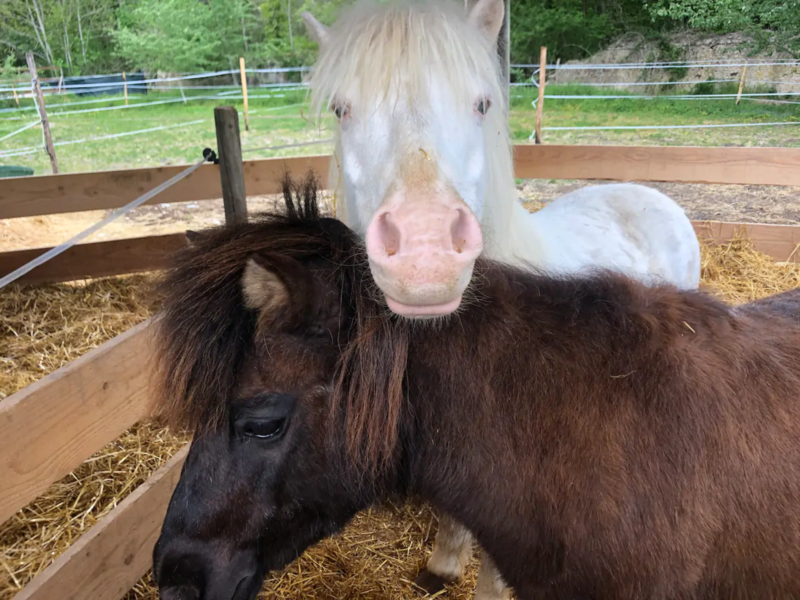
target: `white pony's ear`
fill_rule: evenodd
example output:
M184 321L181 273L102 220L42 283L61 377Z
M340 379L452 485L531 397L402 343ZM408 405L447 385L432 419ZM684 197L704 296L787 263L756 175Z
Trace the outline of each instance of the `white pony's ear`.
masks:
M492 43L496 42L504 20L505 13L504 0L478 0L469 12L469 21L487 37Z
M312 15L308 12L304 11L301 16L309 32L319 46L325 45L328 41L330 37L329 28L321 23Z
M273 312L289 303L289 294L286 286L278 275L264 266L255 258L250 257L246 264L241 283L246 305L250 308L265 312Z

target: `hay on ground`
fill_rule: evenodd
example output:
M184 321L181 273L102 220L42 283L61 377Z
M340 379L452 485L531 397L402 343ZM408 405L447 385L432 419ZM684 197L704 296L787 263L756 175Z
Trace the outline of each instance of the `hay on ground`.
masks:
M0 600L10 600L14 594L145 479L180 447L184 440L149 422L134 427L0 527ZM142 276L93 281L77 285L66 284L0 291L0 355L4 363L0 372L0 399L145 319L155 305L148 291L148 278ZM343 533L320 543L284 571L269 578L261 597L267 599L299 598L321 600L360 598L412 600L421 597L411 582L428 557L436 524L426 506L408 505L376 507L359 515ZM800 286L800 264L777 264L742 239L716 246L703 243L702 285L728 302L738 303ZM473 560L465 581L448 589L441 597L457 600L472 599L477 569ZM157 600L157 592L146 575L126 596L126 600Z

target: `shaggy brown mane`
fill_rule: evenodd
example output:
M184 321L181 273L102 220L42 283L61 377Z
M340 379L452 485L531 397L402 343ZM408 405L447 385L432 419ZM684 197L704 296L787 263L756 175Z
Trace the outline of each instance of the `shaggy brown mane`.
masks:
M298 259L321 256L336 264L343 284L342 302L348 302L356 317L354 340L342 346L342 357L335 380L331 410L345 412L350 450L354 459L365 465L385 464L395 451L408 343L406 328L385 317L386 307L375 299L374 286L358 237L342 223L334 219L320 216L317 179L311 172L299 186L287 176L282 181L285 212L260 214L243 225L220 227L192 234L192 244L175 255L172 266L158 287L165 300L156 329L157 412L173 427L199 432L212 430L225 423L227 402L232 396L246 358L255 341L257 314L246 307L240 285L247 258L256 253L272 252Z
M256 314L245 306L240 282L248 256L260 252L275 252L298 259L316 255L325 255L345 264L357 242L348 228L334 219L320 217L317 196L317 181L311 172L301 185L295 185L286 175L282 182L285 211L256 215L246 224L215 228L191 235L192 243L173 257L172 266L157 287L165 300L157 324L156 362L158 381L156 411L174 427L192 430L216 428L225 414L225 404L234 390L245 358L254 341Z

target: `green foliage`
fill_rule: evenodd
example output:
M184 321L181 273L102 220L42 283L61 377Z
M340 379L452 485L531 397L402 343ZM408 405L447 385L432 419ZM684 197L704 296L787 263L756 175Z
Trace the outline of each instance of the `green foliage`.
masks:
M685 60L686 53L686 49L672 44L665 35L658 35L656 38L657 43L655 47L655 51L649 53L646 59L646 63L657 62L678 63L674 66L664 69L668 76L668 81L682 81L688 74L688 67L684 64L679 64ZM652 80L652 69L644 69L642 75L642 79L646 81Z
M115 34L118 54L130 65L137 68L175 72L185 72L229 67L230 58L260 53L262 47L259 42L263 37L259 15L246 0L209 0L202 2L195 0L139 0L136 4L126 5L119 11L120 25Z
M647 12L653 19L659 19L672 27L679 26L720 33L743 31L754 36L758 49L763 50L771 46L777 50L789 51L800 57L800 3L795 0L653 0L644 5Z
M653 17L665 19L686 24L690 27L703 30L725 32L740 30L749 24L751 19L752 2L740 0L657 0L644 6Z
M547 45L549 55L564 60L583 57L600 49L614 32L608 14L584 13L580 8L580 2L565 2L553 7L541 6L535 8L530 5L534 2L511 2L511 28L512 62L538 62L539 47Z
M353 0L0 0L0 63L10 59L12 65L25 67L25 53L33 50L40 65L56 65L70 75L133 70L195 71L209 69L228 69L241 55L253 66L293 66L313 63L317 50L299 15L306 9L324 23L331 24L342 7ZM547 46L550 60L584 59L621 35L636 34L643 40L656 41L652 60L683 61L682 50L668 44L668 34L676 30L693 29L716 32L744 31L754 42L753 51L787 50L800 57L800 0L512 0L511 5L511 56L514 63L538 63L540 46ZM687 69L678 64L670 73L670 79L681 80Z

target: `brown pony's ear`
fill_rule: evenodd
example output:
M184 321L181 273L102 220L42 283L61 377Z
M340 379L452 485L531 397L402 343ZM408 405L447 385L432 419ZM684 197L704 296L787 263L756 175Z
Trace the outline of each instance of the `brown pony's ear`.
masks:
M289 293L285 284L275 272L262 264L256 257L250 257L247 262L242 278L242 287L246 305L250 308L264 312L274 312L287 305L289 301Z
M201 240L203 236L201 233L191 230L185 230L185 236L189 244L193 245Z
M241 284L246 306L259 312L262 317L274 323L280 320L287 321L289 325L294 317L302 317L307 310L312 299L313 285L310 273L306 267L293 258L275 254L266 253L253 255L247 260L242 277Z

